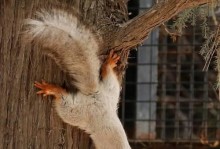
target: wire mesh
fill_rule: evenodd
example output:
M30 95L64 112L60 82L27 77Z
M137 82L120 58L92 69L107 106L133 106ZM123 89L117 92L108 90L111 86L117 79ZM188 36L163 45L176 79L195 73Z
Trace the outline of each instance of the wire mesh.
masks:
M204 61L202 57L199 53L203 40L200 28L195 26L189 26L184 32L182 37L177 38L176 42L173 42L171 38L159 29L156 30L156 34L152 33L150 39L142 45L142 48L137 50L133 50L130 55L128 68L124 82L119 111L119 115L131 142L163 142L186 143L190 144L195 143L201 144L205 141L214 142L220 139L220 105L217 92L215 88L215 84L217 76L213 66L206 72L203 71ZM147 7L140 6L141 0L131 0L129 3L129 12L132 12L131 18L137 15L139 11L149 9L151 5ZM142 66L147 66L148 70L143 75L149 75L149 79L146 81L138 81L139 74L138 73ZM145 50L150 57L149 62L140 62L139 59L140 53L137 52ZM141 89L150 94L149 97L143 97L143 101L138 99L139 87L141 85L146 87ZM138 114L140 105L146 105L146 109L142 110L142 115L151 113L149 114L151 115L141 119ZM156 63L154 56L154 50L158 50ZM138 136L137 132L140 133L140 130L144 130L144 135ZM144 122L140 129L139 127L138 122ZM153 94L152 89L156 87L157 92ZM157 42L155 42L154 35L158 35ZM156 72L157 76L154 80L154 76L152 72Z

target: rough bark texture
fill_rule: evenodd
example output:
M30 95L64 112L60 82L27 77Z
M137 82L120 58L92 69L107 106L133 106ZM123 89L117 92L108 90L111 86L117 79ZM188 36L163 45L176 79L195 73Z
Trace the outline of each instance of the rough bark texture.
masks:
M67 0L61 2L54 0L1 0L0 3L0 80L0 130L0 149L17 148L17 149L36 148L43 148L47 149L56 148L61 148L86 149L90 148L92 143L86 134L79 130L63 123L57 115L53 108L51 100L43 99L39 96L36 96L36 90L33 85L34 81L43 79L58 84L62 84L66 78L53 61L46 57L42 56L39 49L30 45L24 47L20 40L20 32L22 27L23 19L31 17L34 17L35 11L41 8L60 7L61 3L63 5L68 4L68 6L74 7L82 14L81 18L87 22L88 26L92 24L99 26L104 25L105 27L108 22L115 21L119 18L123 18L123 14L116 16L109 16L113 13L118 14L115 12L110 12L109 9L114 11L117 4L110 1L101 0L84 0L80 1L74 0ZM98 30L103 31L104 27Z
M86 149L91 147L91 141L86 134L79 130L63 123L58 117L52 107L51 100L42 99L35 94L36 90L33 86L33 81L43 79L57 84L61 84L67 79L54 62L41 54L38 49L40 47L35 47L28 45L24 47L20 40L20 33L22 26L23 19L33 16L36 10L43 7L46 8L54 6L60 7L65 4L76 9L81 15L81 19L98 31L103 38L102 49L101 54L105 54L110 49L114 49L120 52L122 57L121 62L121 66L119 70L120 76L123 76L124 69L126 65L129 50L143 41L143 40L153 28L168 20L174 15L184 9L195 5L207 3L209 0L169 0L165 5L158 5L146 13L125 24L122 24L127 21L127 13L126 2L122 0L50 0L0 0L0 98L0 149L16 148L20 149L31 148L61 148Z

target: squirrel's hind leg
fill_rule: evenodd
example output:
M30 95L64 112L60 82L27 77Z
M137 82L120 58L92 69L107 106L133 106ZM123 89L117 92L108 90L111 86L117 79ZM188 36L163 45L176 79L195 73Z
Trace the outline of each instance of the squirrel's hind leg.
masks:
M50 95L55 97L55 108L58 114L63 121L72 125L83 129L85 126L86 122L85 122L88 118L84 115L88 115L86 109L86 104L85 106L79 101L84 101L76 99L77 97L73 99L73 98L70 93L69 93L64 89L60 87L53 84L45 83L47 82L42 81L42 83L36 82L35 82L34 86L38 88L41 90L37 92L37 94L41 94L44 96L48 96ZM79 102L78 101L75 105L74 100L78 100Z

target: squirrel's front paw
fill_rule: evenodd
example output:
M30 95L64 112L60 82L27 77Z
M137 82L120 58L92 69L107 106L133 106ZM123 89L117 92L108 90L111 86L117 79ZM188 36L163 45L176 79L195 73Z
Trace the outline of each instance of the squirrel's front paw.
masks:
M113 52L115 51L111 50L109 55L108 56L106 60L106 64L111 66L111 68L115 68L117 65L117 63L120 58L120 56Z
M42 94L44 96L52 95L53 96L57 99L61 98L62 95L66 94L66 91L62 88L58 86L51 84L49 84L44 81L41 82L43 83L40 83L36 81L35 80L34 86L40 89L42 89L36 93L38 94Z

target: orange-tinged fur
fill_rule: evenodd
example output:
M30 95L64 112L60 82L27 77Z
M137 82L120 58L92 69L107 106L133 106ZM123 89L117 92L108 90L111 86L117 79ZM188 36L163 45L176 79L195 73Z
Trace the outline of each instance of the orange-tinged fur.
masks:
M103 64L101 70L101 77L103 78L107 76L108 71L108 67L111 67L109 68L114 69L117 65L117 63L120 58L120 56L116 54L115 54L113 50L111 50L109 55L108 56L106 60Z
M61 95L67 94L66 90L56 85L47 83L44 81L42 81L42 83L35 81L34 86L40 89L41 90L36 93L39 94L43 94L41 95L46 96L51 95L55 97L55 99L59 99L63 96ZM115 55L113 50L111 50L109 55L108 56L106 60L103 64L101 70L101 74L102 78L105 78L107 75L108 71L108 67L109 67L113 70L117 65L117 63L120 58L121 57L116 54Z
M41 90L36 93L39 94L43 94L41 95L46 96L51 95L55 97L55 99L59 99L63 96L61 95L67 94L66 90L56 85L47 83L44 81L42 81L42 83L35 81L34 86L40 89ZM101 70L101 77L104 78L108 75L106 74L109 73L108 67L109 67L113 70L117 65L117 63L120 58L121 57L116 54L115 54L113 50L111 50L109 55L108 56L106 60L103 64Z
M51 84L47 83L44 81L41 82L43 83L36 82L38 81L35 81L34 86L40 89L41 90L36 93L39 94L43 94L41 95L46 96L51 95L55 97L55 99L60 100L63 95L67 94L66 90L58 86Z

